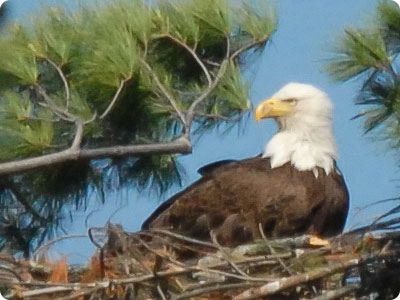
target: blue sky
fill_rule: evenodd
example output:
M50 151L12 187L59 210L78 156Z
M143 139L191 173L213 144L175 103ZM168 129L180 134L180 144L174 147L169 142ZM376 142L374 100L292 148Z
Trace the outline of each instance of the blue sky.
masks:
M326 74L321 71L323 61L329 57L329 48L345 26L362 23L373 15L377 0L276 0L270 2L276 7L279 20L277 32L263 54L250 69L246 71L246 77L252 82L250 98L254 104L273 93L288 81L296 81L314 84L328 93L334 104L334 129L339 153L338 164L344 175L351 195L351 206L347 228L370 221L389 208L391 204L375 206L356 214L359 208L375 201L394 197L399 194L398 180L400 179L398 158L394 152L389 150L386 143L379 141L376 134L363 135L362 122L349 120L363 107L356 107L353 102L361 81L352 81L345 83L332 83ZM203 165L221 159L238 159L256 155L261 152L265 143L277 128L271 119L256 124L251 118L243 134L238 135L236 130L225 136L215 133L206 135L197 142L191 155L181 156L180 161L187 170L185 185L189 184L199 177L195 171ZM163 199L145 194L138 194L133 191L121 191L108 196L108 203L101 209L94 212L88 221L90 226L102 226L114 210L123 207L113 216L112 221L121 223L126 230L138 230L142 222ZM8 0L13 17L18 18L38 7L40 3L57 3L61 1ZM77 246L88 249L84 241L72 241L58 244L56 250L69 254L74 258L79 257L78 253L89 255L85 250L77 251ZM85 217L88 213L78 212L73 224L69 226L71 232L82 233L86 231L84 224ZM167 196L172 195L177 189L170 191Z

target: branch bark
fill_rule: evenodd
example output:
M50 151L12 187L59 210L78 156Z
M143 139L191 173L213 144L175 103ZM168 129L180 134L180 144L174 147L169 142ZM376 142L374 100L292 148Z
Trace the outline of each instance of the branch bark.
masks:
M141 59L140 61L147 71L151 75L155 82L158 88L159 88L170 104L174 109L180 120L184 126L185 129L189 123L191 122L187 122L187 121L185 117L179 108L173 96L167 91L165 87L161 82L156 74L151 67L145 60Z
M25 199L24 195L21 194L19 190L11 180L7 180L7 188L8 186L11 192L14 196L15 200L23 206L26 211L27 212L28 212L35 218L41 222L45 223L49 221L48 220L40 215L36 210L36 209L32 207L30 203Z
M349 294L350 293L356 291L360 288L360 286L356 284L353 285L345 286L336 290L332 291L329 291L320 296L310 299L312 300L330 300L337 299Z
M220 80L223 76L225 73L228 61L226 59L222 64L217 76L211 86L204 91L190 106L187 112L187 120L188 124L191 124L195 115L195 110L199 104L207 98L213 91L217 86Z
M266 284L260 287L246 290L233 298L233 300L243 300L254 299L271 295L306 282L308 282L330 275L337 273L345 269L357 266L377 257L389 257L394 255L394 252L387 252L376 255L353 255L348 259L337 262L325 267L316 268L308 272L299 274L293 276L281 278L280 279Z
M77 121L76 124L76 131L75 136L73 142L71 146L71 149L76 150L78 150L80 147L82 141L83 135L83 124L81 121Z
M69 107L70 92L68 82L61 68L54 62L51 59L47 58L46 57L46 61L50 63L56 70L58 73L60 77L63 82L66 95L66 111L68 111Z
M75 122L78 118L78 117L70 113L66 110L64 110L58 107L47 93L41 86L37 84L36 87L38 94L42 96L47 106L58 116L62 119L68 122Z
M257 45L266 43L268 41L269 37L270 36L268 36L263 39L259 40L255 40L251 43L245 45L237 50L230 56L231 60L233 60L237 58L240 55L246 51Z
M192 56L196 61L203 71L207 79L209 89L212 84L212 80L209 72L207 68L201 60L197 53L185 43L169 34L167 34L162 36L163 38L163 36L167 37L187 50Z
M115 104L118 99L121 92L125 84L129 79L129 78L121 81L119 86L112 100L106 109L99 118L102 119L106 117L109 113Z
M61 236L51 240L45 243L38 248L33 252L32 257L34 257L35 258L41 251L46 250L52 245L60 241L62 241L66 239L79 238L86 238L89 236L86 234L71 234L69 235Z
M34 169L40 167L44 167L68 161L83 159L95 159L109 157L117 157L131 155L133 156L149 154L164 154L179 153L186 154L191 152L192 146L187 136L181 136L181 137L171 142L163 143L147 144L120 146L104 147L93 149L75 149L71 148L66 150L55 153L44 155L37 157L8 162L4 163L0 163L0 175L13 174Z
M250 276L243 271L236 265L225 251L218 242L217 239L216 235L212 230L210 233L211 238L213 242L217 247L225 260L229 263L236 272L246 278L250 278Z
M173 300L187 299L191 297L198 296L200 295L218 291L231 290L237 289L240 288L246 288L254 286L257 286L257 283L251 282L241 282L243 283L222 284L218 284L215 286L202 288L181 294L173 298Z

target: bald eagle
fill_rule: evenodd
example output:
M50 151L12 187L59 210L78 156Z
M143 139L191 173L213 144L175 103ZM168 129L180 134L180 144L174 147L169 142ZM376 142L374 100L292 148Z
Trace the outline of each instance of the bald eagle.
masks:
M201 178L160 205L143 224L142 229L160 228L167 229L200 239L209 239L211 229L215 233L218 240L222 245L233 246L262 237L260 230L268 237L292 236L307 233L328 237L341 233L348 213L349 199L348 191L344 180L336 165L336 147L332 129L332 104L325 93L310 84L290 83L284 86L269 99L263 101L256 108L254 114L257 121L263 118L274 118L278 126L278 132L268 141L262 154L258 156L242 160L226 160L206 165L199 170Z

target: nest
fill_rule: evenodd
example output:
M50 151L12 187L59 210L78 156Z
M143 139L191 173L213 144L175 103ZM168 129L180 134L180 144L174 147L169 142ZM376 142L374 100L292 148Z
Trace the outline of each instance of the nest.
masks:
M88 237L96 245L97 249L86 266L68 266L65 260L51 263L42 255L35 260L24 261L6 255L0 256L0 278L3 294L8 299L45 299L110 300L124 299L128 300L169 299L173 300L188 299L232 299L236 300L253 299L310 299L317 300L340 299L395 299L400 290L400 232L391 230L377 231L385 228L390 229L391 222L376 224L373 229L363 228L330 239L328 243L315 243L312 236L307 235L290 238L271 239L267 238L233 248L222 247L211 232L211 242L201 241L164 230L154 230L131 233L125 232L119 224L108 224L103 228L90 228ZM36 254L48 248L50 243L39 249Z

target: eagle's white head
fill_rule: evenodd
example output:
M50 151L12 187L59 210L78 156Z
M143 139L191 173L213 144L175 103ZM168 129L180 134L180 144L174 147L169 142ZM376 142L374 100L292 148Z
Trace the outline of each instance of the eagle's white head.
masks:
M265 100L258 105L255 110L255 119L268 118L273 117L278 124L279 130L267 143L262 156L271 158L271 168L279 167L290 161L293 166L299 170L313 170L317 177L316 167L322 167L328 175L333 169L336 156L336 147L332 127L332 104L328 96L322 91L311 85L299 83L289 83L284 86L269 99Z

